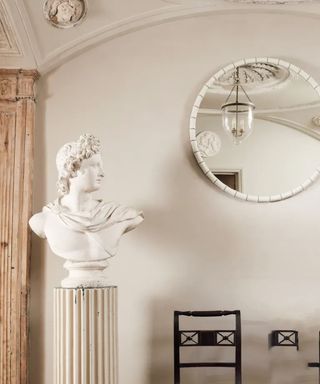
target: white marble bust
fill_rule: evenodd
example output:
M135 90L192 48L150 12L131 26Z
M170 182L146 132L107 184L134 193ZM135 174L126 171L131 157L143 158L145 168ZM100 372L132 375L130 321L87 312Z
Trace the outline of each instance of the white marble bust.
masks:
M85 134L81 136L77 142L67 143L58 151L56 161L59 175L59 179L57 184L59 196L55 201L45 206L41 212L32 216L29 222L32 229L38 236L47 239L52 252L66 260L64 266L69 272L69 276L62 281L61 285L66 288L77 287L96 287L109 285L102 271L108 266L107 259L116 254L121 236L134 228L143 221L143 212L112 202L105 202L93 199L93 193L99 189L104 176L99 140L92 135Z

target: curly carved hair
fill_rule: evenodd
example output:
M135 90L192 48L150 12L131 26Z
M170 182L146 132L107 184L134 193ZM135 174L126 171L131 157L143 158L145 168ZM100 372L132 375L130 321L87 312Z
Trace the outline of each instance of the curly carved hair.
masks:
M58 152L56 158L56 163L59 177L57 183L57 187L59 195L64 195L68 193L70 188L69 179L77 176L77 172L80 168L83 160L91 158L94 155L100 153L101 147L99 139L93 135L89 134L81 135L78 141L65 144Z

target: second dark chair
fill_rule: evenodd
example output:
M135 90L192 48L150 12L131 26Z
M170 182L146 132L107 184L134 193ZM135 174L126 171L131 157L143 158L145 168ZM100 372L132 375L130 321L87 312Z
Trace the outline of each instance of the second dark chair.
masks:
M190 311L184 312L178 311L174 311L174 384L180 384L180 368L203 367L218 367L235 368L235 384L241 384L241 317L239 309L233 311ZM192 362L184 363L180 361L180 347L189 347L192 346L224 346L235 347L235 359L231 362ZM233 314L235 317L235 329L231 330L181 330L179 320L180 316L205 317L211 317L228 316Z

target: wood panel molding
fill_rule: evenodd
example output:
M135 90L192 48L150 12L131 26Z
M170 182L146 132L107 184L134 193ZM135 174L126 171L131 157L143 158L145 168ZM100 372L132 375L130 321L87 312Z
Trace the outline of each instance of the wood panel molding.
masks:
M29 292L30 234L28 227L28 220L31 214L34 134L35 104L35 83L38 77L38 72L33 70L12 70L0 69L0 384L28 384L28 314Z

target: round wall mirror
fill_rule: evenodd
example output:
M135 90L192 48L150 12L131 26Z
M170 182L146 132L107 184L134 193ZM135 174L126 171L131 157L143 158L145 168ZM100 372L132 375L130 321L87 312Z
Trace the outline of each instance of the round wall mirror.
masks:
M194 104L190 120L190 138L194 154L202 170L213 184L234 197L249 201L262 202L271 202L286 199L302 191L318 178L320 171L320 87L311 76L296 66L281 59L267 58L255 58L242 60L226 66L213 75L202 88Z

